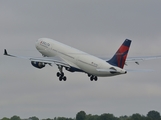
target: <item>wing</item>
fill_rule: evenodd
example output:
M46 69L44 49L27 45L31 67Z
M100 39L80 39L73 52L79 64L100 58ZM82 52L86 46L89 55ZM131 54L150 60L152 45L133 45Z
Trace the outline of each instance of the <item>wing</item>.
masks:
M70 67L70 65L64 61L62 60L57 60L56 58L52 57L27 57L14 55L8 54L7 50L5 48L4 50L4 55L11 57L22 58L23 59L27 59L31 61L42 62L49 64L53 64L54 62L54 64L59 65L66 67Z

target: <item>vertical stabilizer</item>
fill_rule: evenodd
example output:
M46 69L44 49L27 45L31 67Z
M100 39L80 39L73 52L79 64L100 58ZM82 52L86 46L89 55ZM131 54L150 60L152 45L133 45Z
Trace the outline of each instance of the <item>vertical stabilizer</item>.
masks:
M131 40L127 39L126 39L115 54L109 61L106 61L110 64L121 68L123 68L127 57L131 42Z

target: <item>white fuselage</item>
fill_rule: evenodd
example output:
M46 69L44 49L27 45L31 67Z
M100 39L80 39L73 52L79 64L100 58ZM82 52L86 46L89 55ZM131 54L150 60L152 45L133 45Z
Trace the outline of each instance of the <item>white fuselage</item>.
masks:
M111 65L105 61L99 58L86 53L71 47L54 40L47 38L39 38L41 39L37 40L36 45L37 50L44 56L48 57L52 57L57 56L59 57L71 66L81 70L89 74L97 76L112 76L121 74L125 74L126 72L126 70L120 68L115 66ZM114 74L110 72L111 68L116 70L118 72Z

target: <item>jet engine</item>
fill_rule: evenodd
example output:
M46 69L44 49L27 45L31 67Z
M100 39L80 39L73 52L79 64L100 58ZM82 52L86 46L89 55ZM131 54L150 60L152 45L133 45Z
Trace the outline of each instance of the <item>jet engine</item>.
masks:
M41 62L31 61L31 64L35 67L40 69L44 67L45 67L45 63Z

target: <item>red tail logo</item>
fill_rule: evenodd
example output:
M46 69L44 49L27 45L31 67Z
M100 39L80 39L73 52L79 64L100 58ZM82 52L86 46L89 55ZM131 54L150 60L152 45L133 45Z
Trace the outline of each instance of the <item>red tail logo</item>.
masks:
M127 57L131 42L131 40L126 39L122 45L120 47L113 57L108 61L107 62L115 66L117 66L121 68L123 68Z

